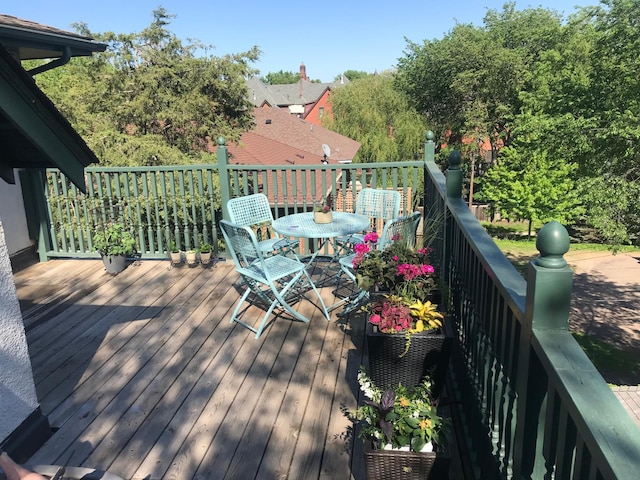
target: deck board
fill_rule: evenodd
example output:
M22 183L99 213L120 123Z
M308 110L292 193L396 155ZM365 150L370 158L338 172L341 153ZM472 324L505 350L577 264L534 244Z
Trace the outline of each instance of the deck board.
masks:
M276 319L257 340L249 330L228 320L240 295L234 285L237 278L231 262L219 262L207 268L168 268L168 261L138 261L116 276L107 275L99 260L58 260L30 267L16 275L16 284L23 311L31 320L27 335L40 404L56 433L33 455L29 464L61 464L107 469L126 479L330 479L363 479L361 450L344 435L349 424L341 409L357 406L356 370L363 361L363 325L344 323L333 314L329 323L315 305L305 300L295 307L310 318L308 325L284 315ZM248 319L260 319L264 311L254 306L244 312ZM327 304L333 303L332 291L328 287L321 291ZM60 286L59 291L54 288L36 288L48 284Z

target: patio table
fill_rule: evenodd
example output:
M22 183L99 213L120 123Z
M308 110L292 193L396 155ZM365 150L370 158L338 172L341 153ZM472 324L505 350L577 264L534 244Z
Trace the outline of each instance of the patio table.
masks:
M333 249L326 271L330 270L331 266L336 263L339 256L340 247L333 243L334 238L365 231L370 227L370 218L365 215L347 212L332 212L332 223L315 223L313 212L304 212L281 217L273 221L272 228L278 233L287 237L316 239L321 240L316 249L308 259L308 265L315 268L318 255L328 242Z

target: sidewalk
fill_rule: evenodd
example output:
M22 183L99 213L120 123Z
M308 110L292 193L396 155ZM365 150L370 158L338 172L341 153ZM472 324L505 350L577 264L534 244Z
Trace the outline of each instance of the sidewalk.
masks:
M564 256L574 272L574 282L570 320L570 326L573 331L580 332L628 352L638 361L632 370L613 368L609 371L601 372L607 382L616 386L613 391L640 426L640 251L613 255L608 252L583 252L571 250Z

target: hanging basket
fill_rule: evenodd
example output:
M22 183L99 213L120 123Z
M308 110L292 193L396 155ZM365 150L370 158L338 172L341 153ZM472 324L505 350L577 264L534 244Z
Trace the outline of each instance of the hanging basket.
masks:
M449 321L446 316L442 331L420 332L411 335L411 342L407 352L403 355L406 349L406 337L404 333L393 334L374 331L374 327L367 321L366 341L368 350L369 366L369 375L373 383L382 390L397 387L399 383L408 388L412 388L418 385L427 375L431 379L433 398L438 398L443 388L451 351L453 335Z

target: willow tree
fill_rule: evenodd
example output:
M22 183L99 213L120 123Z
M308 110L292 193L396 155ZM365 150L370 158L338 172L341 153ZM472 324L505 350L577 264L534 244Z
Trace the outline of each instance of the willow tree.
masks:
M339 133L360 142L361 146L355 159L356 162L364 163L409 160L413 159L420 151L424 142L426 128L423 120L411 106L406 95L394 88L393 75L387 73L376 76L372 75L357 79L347 85L332 91L331 102L333 113L333 120L327 120L326 126Z

